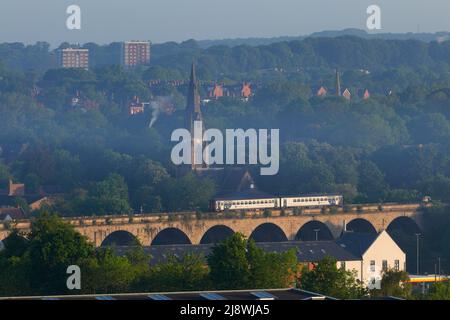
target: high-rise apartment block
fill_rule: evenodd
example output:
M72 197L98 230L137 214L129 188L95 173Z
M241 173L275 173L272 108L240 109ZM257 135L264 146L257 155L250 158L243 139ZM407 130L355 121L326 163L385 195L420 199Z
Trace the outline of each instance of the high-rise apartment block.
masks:
M126 67L131 67L148 64L150 63L150 58L151 54L150 49L150 41L129 41L122 44L121 59L121 63Z
M69 48L59 50L58 60L59 62L59 66L63 68L76 68L89 69L89 49Z

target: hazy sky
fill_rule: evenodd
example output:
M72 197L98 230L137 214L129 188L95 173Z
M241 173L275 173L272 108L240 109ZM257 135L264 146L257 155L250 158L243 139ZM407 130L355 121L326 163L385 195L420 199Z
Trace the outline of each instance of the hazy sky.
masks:
M376 4L382 8L382 32L416 32L419 26L421 32L450 31L450 0L444 0L69 0L0 0L0 42L20 41L25 42L48 41L54 45L64 41L84 43L90 41L101 43L131 39L150 40L156 43L168 41L181 41L193 38L198 40L246 37L261 37L305 35L316 31L331 30L338 30L350 27L365 29L367 16L366 10L369 5ZM82 30L67 30L66 25L66 8L74 3L82 8Z

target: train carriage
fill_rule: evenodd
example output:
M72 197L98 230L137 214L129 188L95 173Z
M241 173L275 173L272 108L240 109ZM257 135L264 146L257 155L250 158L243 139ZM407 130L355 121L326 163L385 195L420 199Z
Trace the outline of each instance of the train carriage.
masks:
M212 209L215 211L238 210L275 209L280 207L280 198L270 195L264 193L256 190L252 189L247 192L240 192L222 197L215 198L212 202Z
M312 195L304 195L285 197L281 197L281 208L292 208L301 207L310 208L308 207L315 208L320 207L339 206L343 206L343 196L335 194L327 195L329 194L316 194Z
M340 206L343 206L343 196L335 194L327 195L329 194L303 195L284 197L276 197L253 191L249 193L240 193L224 197L219 197L213 200L211 206L213 210L218 212L232 210L249 210L266 209L289 208L296 208L300 207L307 208L314 208Z

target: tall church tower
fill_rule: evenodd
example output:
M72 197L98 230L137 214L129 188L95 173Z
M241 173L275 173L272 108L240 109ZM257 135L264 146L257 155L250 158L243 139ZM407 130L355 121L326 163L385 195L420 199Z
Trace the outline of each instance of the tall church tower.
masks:
M191 73L189 87L187 95L187 104L185 114L185 127L190 131L191 135L191 170L195 171L204 167L202 159L203 141L202 136L195 136L195 132L199 132L198 127L195 131L195 122L198 121L203 121L201 109L201 100L199 90L199 84L196 75L195 63L192 64ZM204 131L204 126L202 122L202 131Z
M340 74L338 69L336 69L336 78L335 82L336 96L340 96L342 95L341 86Z

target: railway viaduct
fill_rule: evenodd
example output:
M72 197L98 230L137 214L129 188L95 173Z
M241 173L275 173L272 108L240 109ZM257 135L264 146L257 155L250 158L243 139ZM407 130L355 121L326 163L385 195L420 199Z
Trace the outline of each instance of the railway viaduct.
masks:
M126 216L86 217L65 219L97 246L112 244L126 245L133 239L138 239L143 246L170 244L195 244L212 243L222 240L237 231L260 242L272 242L294 240L329 240L339 237L344 230L348 230L368 232L379 232L386 229L402 227L414 232L423 226L423 213L421 204L392 204L381 207L377 205L353 206L345 210L339 209L334 212L324 212L320 210L305 210L300 213L287 210L283 212L275 210L268 213L255 212L198 214L194 213L150 214ZM14 227L25 233L30 230L31 221L25 220L14 222ZM6 239L12 227L6 223L0 223L0 240Z

